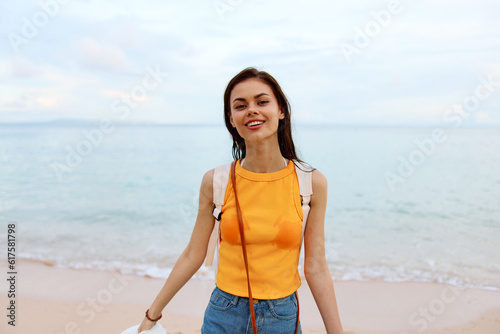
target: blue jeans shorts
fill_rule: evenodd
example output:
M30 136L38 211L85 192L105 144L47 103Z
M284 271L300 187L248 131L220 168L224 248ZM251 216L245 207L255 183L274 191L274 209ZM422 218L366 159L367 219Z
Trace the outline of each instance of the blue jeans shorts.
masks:
M204 315L204 319L201 331L202 334L252 334L252 329L251 318L248 298L240 297L225 292L216 287L212 293L210 300ZM298 307L295 293L291 295L280 299L264 300L260 300L254 305L258 334L295 334ZM299 322L299 328L298 333L302 333Z

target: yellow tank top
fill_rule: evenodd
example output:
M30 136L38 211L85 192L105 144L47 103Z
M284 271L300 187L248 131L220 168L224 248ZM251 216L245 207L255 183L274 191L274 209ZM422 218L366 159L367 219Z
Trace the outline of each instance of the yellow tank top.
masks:
M298 289L301 284L298 266L302 232L302 209L300 201L300 191L294 163L290 161L285 169L271 173L255 173L244 169L238 160L236 167L236 185L243 221L249 266L249 274L253 297L259 299L271 299L282 298L291 294ZM233 188L230 178L225 195L220 225L221 233L219 261L219 266L216 279L218 287L222 290L238 296L248 297L247 282Z

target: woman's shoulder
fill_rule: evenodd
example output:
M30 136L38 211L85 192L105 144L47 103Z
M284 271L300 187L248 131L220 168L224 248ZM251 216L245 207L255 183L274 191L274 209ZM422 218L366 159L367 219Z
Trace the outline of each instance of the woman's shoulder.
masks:
M230 162L225 164L221 165L207 171L203 176L200 192L205 197L207 201L212 200L214 196L219 197L224 195L225 186L227 186L227 182L229 178L230 169L232 162Z
M215 172L215 168L212 168L204 173L202 180L202 184L209 184L213 183L214 174Z
M211 200L213 196L213 184L214 170L216 169L211 169L206 172L203 176L200 189L200 195L203 195L204 198L211 201Z
M214 180L213 179L215 168L214 168L212 169L211 169L205 172L203 176L203 182L210 181Z
M312 192L313 194L311 200L311 205L314 206L321 203L326 204L326 200L328 191L327 179L323 173L316 169L312 170Z
M317 169L314 169L312 172L312 181L313 191L318 188L326 188L327 186L327 179L325 175Z

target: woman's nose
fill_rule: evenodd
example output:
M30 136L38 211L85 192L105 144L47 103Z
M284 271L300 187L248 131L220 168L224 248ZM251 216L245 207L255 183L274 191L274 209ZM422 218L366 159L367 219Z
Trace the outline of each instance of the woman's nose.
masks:
M248 111L248 115L254 114L258 114L259 112L255 105L253 105L253 104L249 106Z

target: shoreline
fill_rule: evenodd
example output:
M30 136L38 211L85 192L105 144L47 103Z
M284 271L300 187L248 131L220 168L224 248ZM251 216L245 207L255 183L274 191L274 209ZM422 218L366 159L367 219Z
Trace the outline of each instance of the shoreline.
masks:
M16 327L7 325L8 318L4 316L0 329L1 333L42 333L53 334L118 333L140 322L165 280L109 272L58 268L41 262L19 259L16 292ZM434 283L404 283L336 281L335 286L340 313L345 332L350 334L463 333L500 334L500 292L456 287ZM208 279L192 279L179 292L165 309L164 318L160 321L169 333L200 333L202 318L215 282ZM303 333L325 333L320 315L304 279L299 290ZM0 302L4 309L8 306L7 287L5 283L0 286Z

